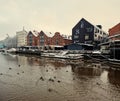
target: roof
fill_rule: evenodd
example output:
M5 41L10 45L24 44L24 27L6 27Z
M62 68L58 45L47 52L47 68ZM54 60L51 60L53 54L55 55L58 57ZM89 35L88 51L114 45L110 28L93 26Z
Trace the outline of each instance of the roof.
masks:
M45 34L49 37L53 37L55 35L53 33L49 32L44 32L44 34Z
M34 30L32 32L35 37L37 37L39 33L38 31Z
M94 26L94 27L107 34L109 33L107 33L101 29L96 25L93 24L86 20L87 19L82 18L73 28L77 25L83 20Z
M111 28L108 30L110 30L118 26L120 26L120 23L117 24Z
M24 28L22 31L18 31L15 33L21 33L25 32L28 33Z

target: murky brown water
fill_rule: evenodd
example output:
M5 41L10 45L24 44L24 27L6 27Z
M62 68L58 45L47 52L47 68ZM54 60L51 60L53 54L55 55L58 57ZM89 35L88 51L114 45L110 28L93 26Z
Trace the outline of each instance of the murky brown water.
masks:
M6 55L0 54L0 101L120 101L120 71L113 68L112 69L108 66L104 64L99 63L87 62L81 60L79 64L73 65L75 64L69 64L68 65L69 61L54 59L39 58L30 56L26 56Z

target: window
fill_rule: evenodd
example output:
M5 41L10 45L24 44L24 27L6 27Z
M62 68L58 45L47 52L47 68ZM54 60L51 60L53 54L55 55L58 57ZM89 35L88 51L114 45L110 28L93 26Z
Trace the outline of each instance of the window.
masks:
M97 33L97 29L95 27L95 33Z
M43 39L45 37L42 35L41 34L40 39Z
M88 40L89 39L89 35L87 34L85 34L85 40Z
M58 40L56 40L56 45L60 45L58 43Z
M44 42L44 39L40 39L40 42Z
M83 28L84 28L84 22L82 20L80 27Z
M76 30L75 34L79 34L80 33L78 28L77 30L76 28Z
M95 28L95 33L99 33L101 31L99 29Z
M74 39L78 39L80 37L78 35L74 35Z
M98 36L98 40L100 40L100 38L102 37Z
M86 28L87 33L88 32L92 32L92 27L88 27L90 28Z
M96 33L94 36L97 37Z

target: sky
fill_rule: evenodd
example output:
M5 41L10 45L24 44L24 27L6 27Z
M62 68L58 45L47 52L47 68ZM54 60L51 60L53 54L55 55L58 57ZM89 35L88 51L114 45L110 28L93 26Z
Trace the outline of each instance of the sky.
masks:
M108 32L108 29L114 26L119 23L120 23L120 0L0 0L0 40L4 39L7 37L7 33L9 36L13 36L16 35L16 32L19 31L23 30L23 25L26 31L34 30L41 31L41 30L54 33L55 32L59 32L62 34L71 35L72 33L72 28L79 22L81 18L84 18L90 22L95 25L97 25L99 24L103 26L103 30L107 32Z

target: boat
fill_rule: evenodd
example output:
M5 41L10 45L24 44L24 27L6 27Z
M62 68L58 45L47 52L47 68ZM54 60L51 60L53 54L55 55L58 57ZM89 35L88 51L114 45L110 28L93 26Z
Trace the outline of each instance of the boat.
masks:
M1 54L6 55L8 54L7 50L5 49L3 49L1 53Z
M14 48L12 48L6 51L9 53L16 53L16 49Z
M75 53L73 54L68 51L61 51L59 52L55 52L51 53L47 52L49 53L45 52L41 53L41 56L44 57L54 58L65 59L69 59L74 60L83 58L83 55L81 54Z

